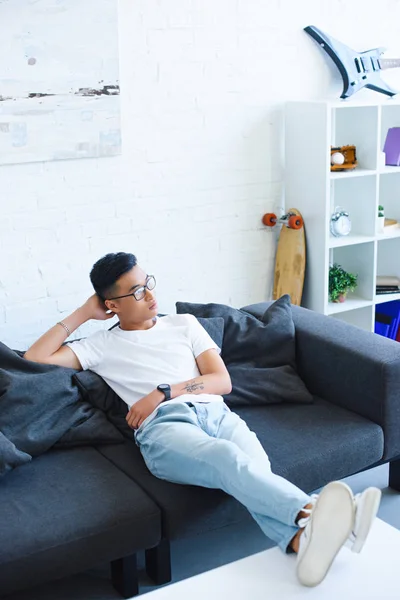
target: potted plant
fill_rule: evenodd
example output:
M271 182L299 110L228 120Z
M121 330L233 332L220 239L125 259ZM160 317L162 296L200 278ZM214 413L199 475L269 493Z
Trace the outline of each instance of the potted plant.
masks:
M378 233L383 233L384 231L385 216L384 213L384 206L380 205L378 207Z
M357 275L346 272L341 266L335 263L329 267L329 300L332 302L344 302L348 291L354 291L357 286Z

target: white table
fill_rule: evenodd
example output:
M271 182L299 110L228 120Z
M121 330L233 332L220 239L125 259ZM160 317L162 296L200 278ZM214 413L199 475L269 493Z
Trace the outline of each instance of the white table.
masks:
M295 574L295 555L285 555L276 547L171 585L156 590L144 596L150 600L286 600L305 598L315 600L400 600L400 532L377 518L362 552L359 556L346 548L342 548L326 578L320 585L314 588L307 588L300 585Z

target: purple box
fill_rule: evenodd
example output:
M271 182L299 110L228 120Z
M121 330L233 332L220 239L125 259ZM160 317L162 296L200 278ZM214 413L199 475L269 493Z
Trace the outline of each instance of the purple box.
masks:
M400 166L400 127L393 127L389 128L385 142L384 151L386 156L385 163L387 165L396 166Z

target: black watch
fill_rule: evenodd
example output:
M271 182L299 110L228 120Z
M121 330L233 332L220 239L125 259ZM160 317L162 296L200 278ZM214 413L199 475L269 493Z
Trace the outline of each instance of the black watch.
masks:
M171 398L171 386L168 384L160 384L157 386L157 390L158 390L164 394L164 401L170 400Z

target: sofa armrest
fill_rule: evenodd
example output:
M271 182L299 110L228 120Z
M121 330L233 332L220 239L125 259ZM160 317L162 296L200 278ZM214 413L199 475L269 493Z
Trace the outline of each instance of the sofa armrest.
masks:
M383 428L385 440L384 460L400 455L400 343L350 325L342 321L296 306L292 306L293 315L296 331L296 355L298 371L311 393L354 412L378 424ZM270 303L261 303L242 308L246 311L258 317L262 315Z

